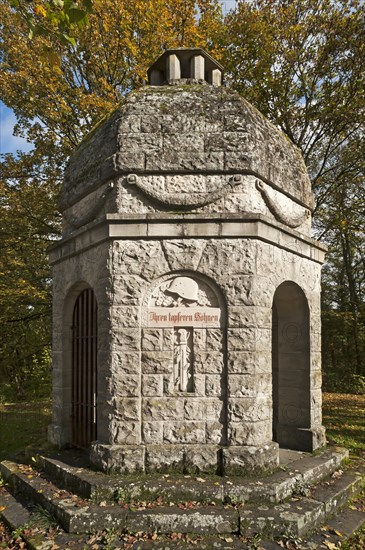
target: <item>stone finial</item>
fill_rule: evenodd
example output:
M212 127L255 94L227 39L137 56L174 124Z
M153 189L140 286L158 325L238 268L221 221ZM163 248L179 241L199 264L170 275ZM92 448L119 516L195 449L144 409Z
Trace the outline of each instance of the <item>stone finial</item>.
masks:
M151 66L148 71L149 84L153 86L160 86L166 84L208 83L218 87L223 84L223 67L206 52L199 48L182 48L176 49L166 50Z
M200 55L196 55L191 58L191 78L193 78L199 80L204 80L205 74L205 61L204 56Z
M166 68L167 80L179 80L181 77L181 72L180 61L177 55L175 54L170 54L167 58Z
M217 69L212 69L210 73L209 83L213 85L214 86L220 86L222 83L222 74L221 70Z

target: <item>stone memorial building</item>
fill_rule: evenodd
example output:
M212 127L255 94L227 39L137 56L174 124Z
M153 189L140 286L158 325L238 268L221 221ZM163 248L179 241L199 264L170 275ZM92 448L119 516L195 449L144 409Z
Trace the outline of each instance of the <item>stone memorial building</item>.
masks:
M279 447L311 452L326 443L321 418L320 275L325 249L310 237L313 201L310 182L300 152L282 133L237 93L223 85L223 68L201 49L167 50L149 69L149 85L130 93L118 108L91 132L72 155L67 168L59 201L64 221L62 239L51 248L50 259L53 269L53 422L48 433L51 441L59 446L73 445L87 449L93 464L106 471L128 472L141 471L212 472L223 474L258 472L278 465Z

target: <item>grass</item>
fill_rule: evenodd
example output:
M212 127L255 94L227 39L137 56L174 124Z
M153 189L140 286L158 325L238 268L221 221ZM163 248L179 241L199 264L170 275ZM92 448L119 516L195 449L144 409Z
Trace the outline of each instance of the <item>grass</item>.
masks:
M323 393L323 422L326 428L327 440L331 443L339 445L347 448L353 456L359 456L365 459L365 395L359 395Z
M353 460L354 465L359 466L363 471L365 468L365 395L336 394L323 393L323 422L326 427L326 431L327 439L330 444L336 444L347 448L350 452L350 456ZM356 534L347 541L342 543L340 547L335 547L343 550L364 550L365 546L365 525ZM364 490L352 504L357 510L365 511L365 492Z
M47 427L51 420L50 401L40 401L42 402L7 404L0 404L0 461L10 457L13 454L31 444L37 444L45 441L47 436Z

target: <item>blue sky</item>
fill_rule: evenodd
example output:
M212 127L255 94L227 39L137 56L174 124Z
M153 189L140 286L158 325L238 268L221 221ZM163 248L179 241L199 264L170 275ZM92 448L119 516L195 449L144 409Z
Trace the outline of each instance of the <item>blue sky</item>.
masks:
M32 145L22 138L17 137L13 135L14 126L16 122L16 118L12 110L7 108L1 101L0 104L0 154L7 153L15 153L17 150L28 151L32 148Z
M13 135L14 126L16 122L15 116L12 110L8 109L0 100L0 154L9 153L14 153L18 150L26 152L32 149L32 145L22 138L17 137ZM233 8L236 0L222 0L223 12L225 13Z

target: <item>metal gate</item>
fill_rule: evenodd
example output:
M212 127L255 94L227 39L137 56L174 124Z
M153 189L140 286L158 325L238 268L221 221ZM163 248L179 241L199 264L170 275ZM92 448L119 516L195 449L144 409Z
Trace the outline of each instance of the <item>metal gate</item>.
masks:
M96 408L97 380L97 303L92 289L85 289L78 297L75 304L73 314L72 341L72 443L77 446L85 448L97 437Z

